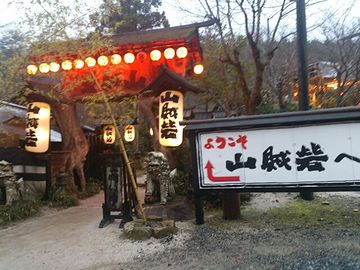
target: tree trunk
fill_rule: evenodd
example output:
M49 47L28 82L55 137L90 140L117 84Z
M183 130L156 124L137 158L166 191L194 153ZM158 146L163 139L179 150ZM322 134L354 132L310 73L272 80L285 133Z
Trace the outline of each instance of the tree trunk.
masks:
M77 120L76 113L75 104L55 103L57 104L52 104L52 110L57 123L60 128L62 136L62 150L71 151L68 159L66 162L66 167L65 169L68 176L69 182L69 186L73 191L77 191L74 176L74 172L76 173L79 179L80 190L82 191L85 190L86 185L86 181L84 173L84 164L89 148L87 140Z

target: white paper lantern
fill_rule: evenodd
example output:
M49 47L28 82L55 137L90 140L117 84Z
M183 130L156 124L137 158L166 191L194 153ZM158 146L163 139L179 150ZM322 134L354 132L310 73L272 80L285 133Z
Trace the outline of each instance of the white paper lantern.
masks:
M105 144L113 144L115 143L116 135L115 127L112 125L106 125L104 126L103 127L103 140Z
M180 126L180 123L183 119L183 95L180 91L172 90L168 90L161 93L159 99L159 141L161 145L166 146L173 147L181 145L183 138L183 126Z
M135 126L133 125L126 125L124 128L124 139L126 142L130 142L134 141L135 137Z
M46 103L42 102L33 102L28 104L28 108L26 116L27 120L26 122L25 141L25 150L29 152L38 153L43 153L47 151L49 147L50 137L50 105Z

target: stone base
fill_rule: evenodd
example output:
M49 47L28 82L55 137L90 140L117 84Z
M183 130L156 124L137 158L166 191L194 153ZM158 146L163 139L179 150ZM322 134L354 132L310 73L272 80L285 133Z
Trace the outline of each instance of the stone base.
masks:
M158 204L145 205L144 209L146 217L150 220L166 220L168 219L177 221L190 220L194 218L194 211L192 206L186 198L182 197L178 197L174 200L169 202L165 205Z

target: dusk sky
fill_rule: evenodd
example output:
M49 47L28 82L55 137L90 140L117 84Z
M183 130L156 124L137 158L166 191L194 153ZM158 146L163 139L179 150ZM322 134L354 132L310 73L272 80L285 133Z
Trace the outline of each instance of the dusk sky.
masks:
M312 1L321 2L307 8L307 25L309 29L321 19L327 11L329 13L341 14L344 9L350 5L350 3L355 3L350 13L349 19L360 18L360 1L346 0L341 1L333 0L329 0L319 1L313 0ZM180 2L182 7L191 11L197 13L198 0L163 0L162 8L165 12L170 22L171 26L173 26L195 22L203 21L204 17L191 16L179 10ZM8 6L9 1L5 0L6 1L0 1L0 25L8 24L17 20L22 14L22 10L12 6ZM290 27L295 27L294 17L293 19L288 19L287 25ZM87 5L91 2L94 9L97 5L97 3L101 3L101 0L97 0L95 1L87 1ZM68 0L62 0L66 3L72 2Z

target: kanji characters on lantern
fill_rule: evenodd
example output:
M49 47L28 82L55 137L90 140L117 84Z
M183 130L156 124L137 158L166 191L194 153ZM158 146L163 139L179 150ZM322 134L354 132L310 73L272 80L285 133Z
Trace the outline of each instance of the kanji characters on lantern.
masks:
M46 103L40 102L33 102L28 104L28 108L26 116L27 122L26 120L25 143L25 147L26 151L36 153L43 153L47 151L49 147L50 135L50 105Z
M183 95L181 92L173 90L169 90L161 93L160 97L159 106L159 141L161 145L166 146L171 146L173 147L178 146L182 143L183 137L183 127L179 125L183 118Z
M130 142L134 141L135 137L135 129L134 125L126 125L124 128L124 139L126 142Z
M111 125L106 125L104 126L103 127L103 140L105 144L114 144L115 142L116 135L115 126Z

